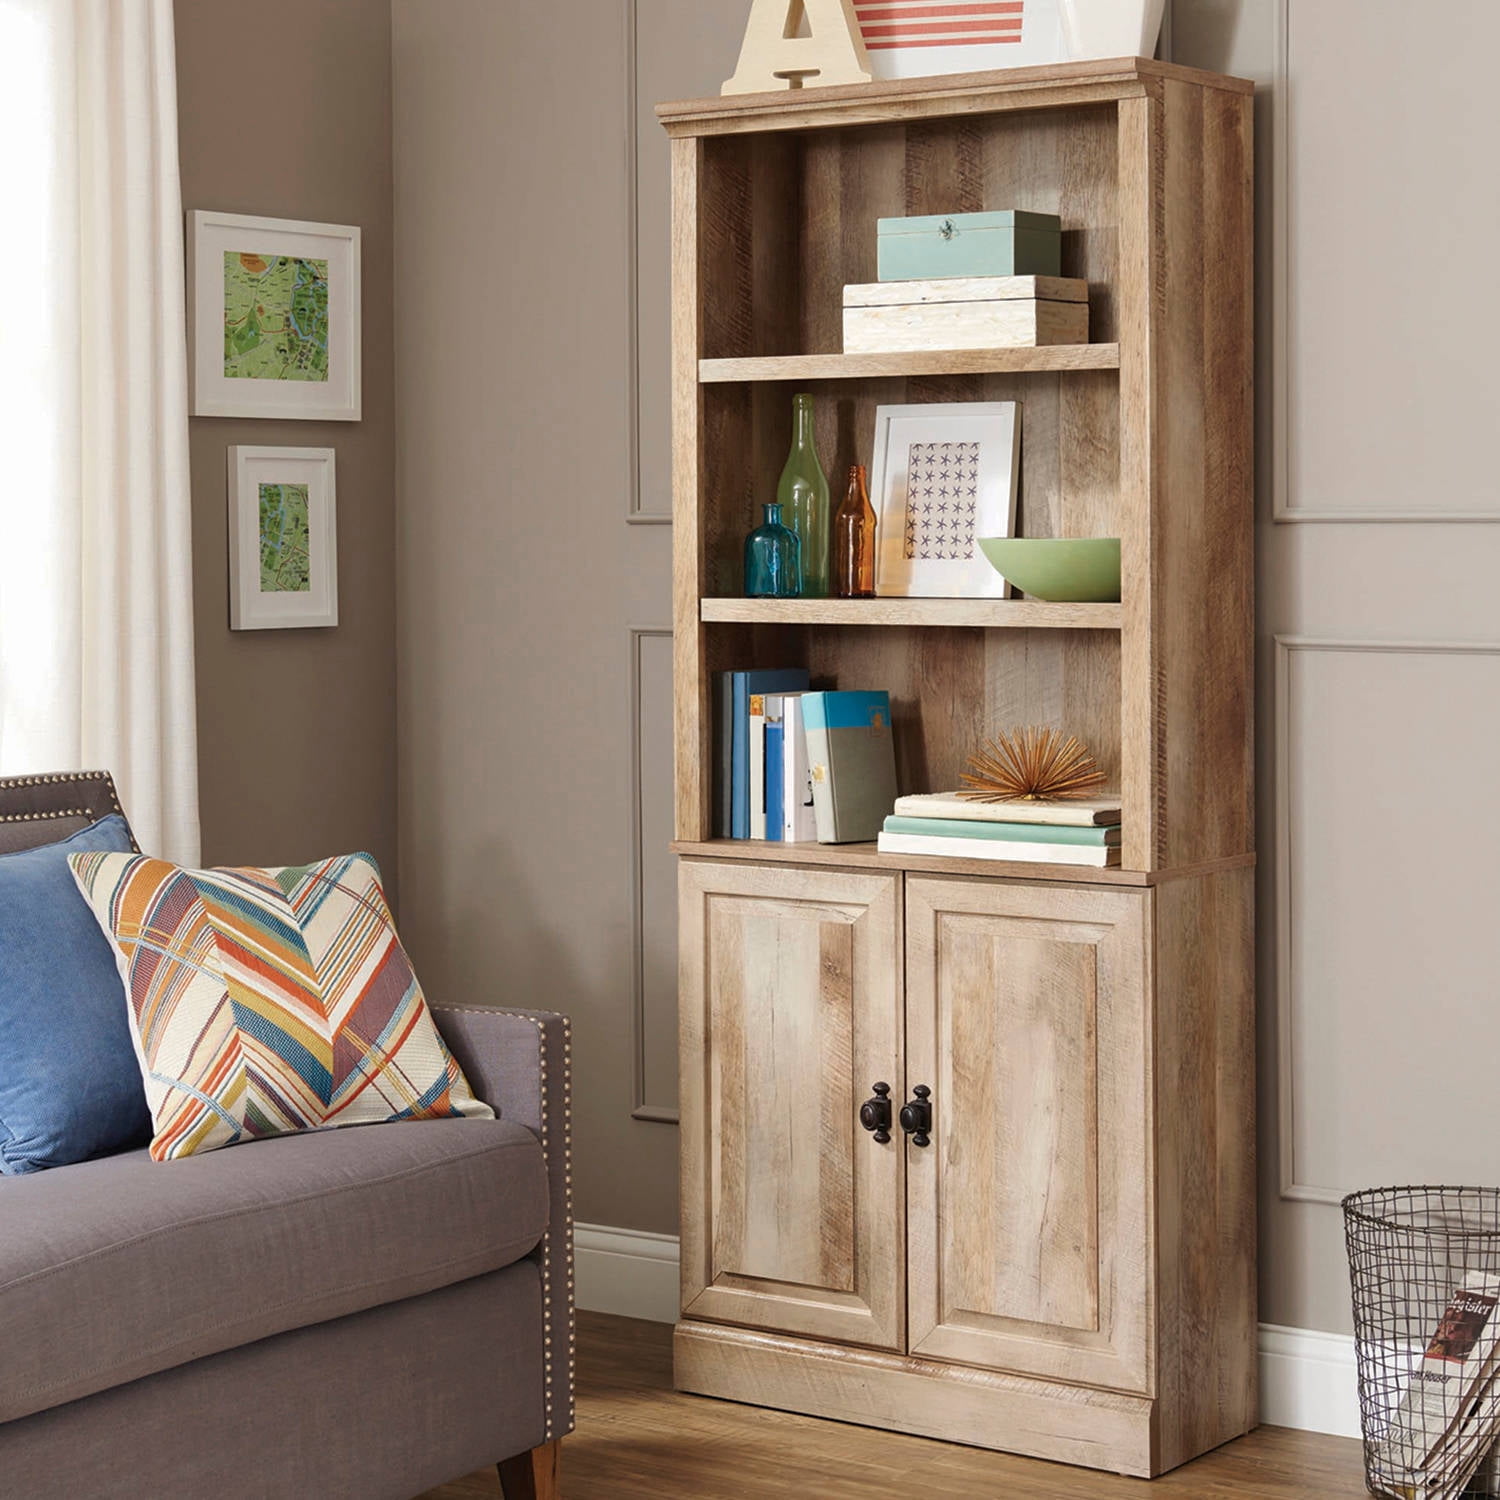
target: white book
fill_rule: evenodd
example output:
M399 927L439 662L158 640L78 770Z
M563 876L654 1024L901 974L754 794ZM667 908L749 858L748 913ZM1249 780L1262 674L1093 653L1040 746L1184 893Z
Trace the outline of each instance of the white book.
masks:
M765 796L765 694L751 694L749 698L748 743L748 770L750 799L749 838L763 840L767 838Z
M784 842L816 842L817 834L811 775L799 693L782 694L783 760L783 815L782 838Z
M898 817L951 818L978 821L1046 824L1056 826L1110 826L1121 822L1119 794L1096 799L1072 799L1059 801L977 802L953 792L902 796L896 799L894 812Z
M1097 867L1118 867L1120 852L1117 847L1096 847L954 837L955 838L883 832L878 834L877 845L879 852L885 853L999 860Z

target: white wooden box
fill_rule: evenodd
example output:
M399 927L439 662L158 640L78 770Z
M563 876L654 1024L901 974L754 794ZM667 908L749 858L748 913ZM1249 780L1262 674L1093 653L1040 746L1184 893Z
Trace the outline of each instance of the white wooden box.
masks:
M1031 276L959 278L845 285L843 315L844 353L934 351L1084 343L1088 341L1088 282L1080 279Z

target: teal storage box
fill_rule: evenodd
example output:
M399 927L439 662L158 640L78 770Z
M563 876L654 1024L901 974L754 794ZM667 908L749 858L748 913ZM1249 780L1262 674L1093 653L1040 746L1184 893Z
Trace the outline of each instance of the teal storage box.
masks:
M878 219L878 280L885 281L1028 275L1061 276L1061 221L1059 216L1018 210L996 212Z

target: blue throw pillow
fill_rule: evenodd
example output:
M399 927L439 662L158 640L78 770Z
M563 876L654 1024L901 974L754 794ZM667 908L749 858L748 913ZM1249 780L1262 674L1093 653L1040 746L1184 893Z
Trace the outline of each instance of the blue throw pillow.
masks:
M73 879L66 857L76 852L130 853L129 827L120 815L109 815L56 844L0 856L0 1172L21 1175L146 1143L152 1124L127 1019L126 997L113 952Z

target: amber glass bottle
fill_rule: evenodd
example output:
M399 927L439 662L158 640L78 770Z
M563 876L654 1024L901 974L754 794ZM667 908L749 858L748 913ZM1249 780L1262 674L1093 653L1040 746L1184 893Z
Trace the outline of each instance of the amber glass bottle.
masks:
M857 465L850 468L847 492L835 515L832 528L834 593L840 598L873 598L875 594L875 557L876 517L868 496L865 466Z

